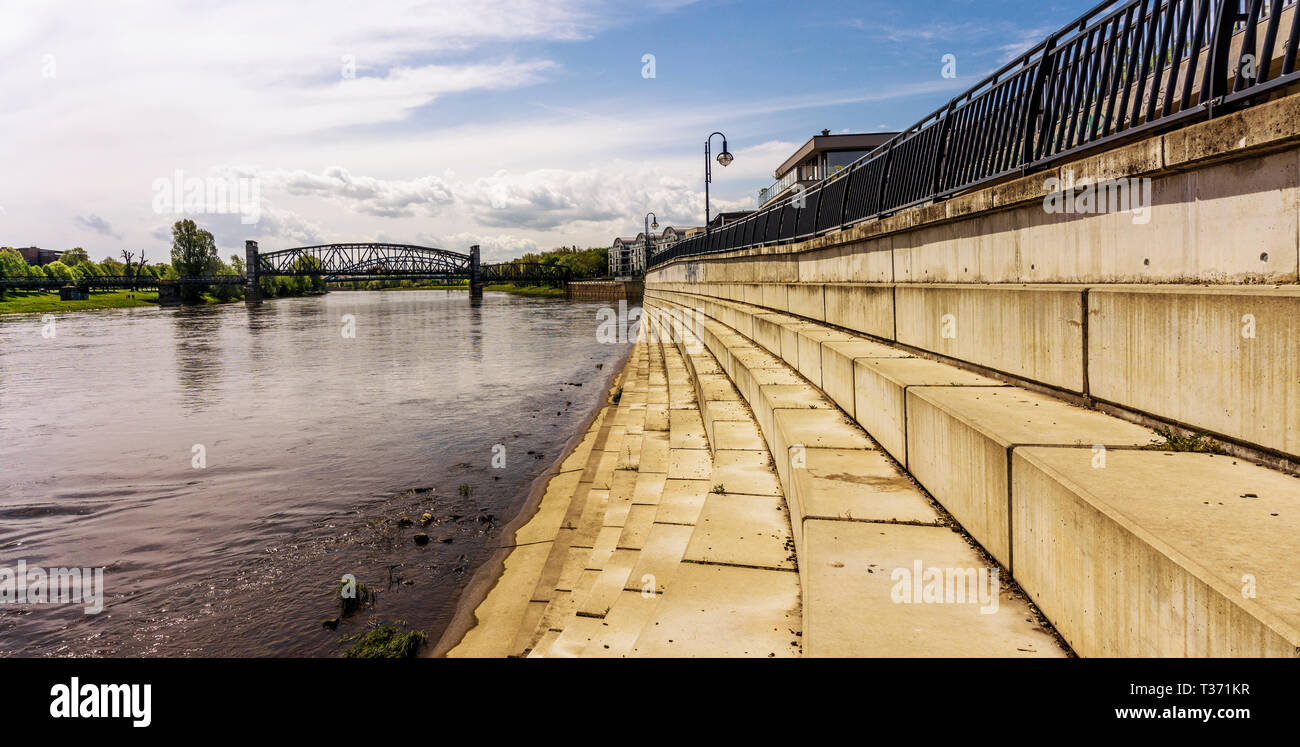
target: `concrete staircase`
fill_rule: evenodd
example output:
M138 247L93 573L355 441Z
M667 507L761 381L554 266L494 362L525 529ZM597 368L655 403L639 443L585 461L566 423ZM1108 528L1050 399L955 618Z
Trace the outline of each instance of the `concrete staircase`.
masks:
M803 579L806 652L821 653L813 641L833 641L827 653L875 653L854 644L854 637L889 638L869 627L896 614L857 618L833 636L819 617L818 595L835 586L821 561L828 551L865 553L888 568L904 567L907 557L931 557L909 547L911 528L931 518L919 501L861 502L856 485L882 485L883 450L906 469L1024 589L1078 654L1090 656L1296 656L1300 649L1300 582L1287 572L1300 531L1300 479L1232 457L1146 450L1152 432L1123 420L995 380L815 321L742 302L653 287L647 291L646 305L675 311L715 354L757 414L792 508ZM873 520L898 526L873 533Z
M790 549L791 533L783 499L754 422L707 351L662 344L659 321L653 314L647 320L650 343L645 344L644 362L625 385L613 423L623 425L625 449L610 473L608 496L586 501L591 514L599 514L586 535L597 538L590 547L578 542L570 548L552 598L539 623L529 656L787 656L799 654L798 582ZM630 392L643 392L646 403L624 403ZM598 467L593 484L604 484Z
M532 520L519 532L504 575L476 612L479 622L449 656L622 657L858 655L897 656L1060 656L1065 653L1014 587L995 579L982 613L972 584L969 604L896 600L900 583L886 572L895 566L978 570L994 565L946 522L917 488L883 457L868 474L851 462L875 449L859 430L852 445L828 422L817 422L838 449L808 449L812 469L789 506L765 433L806 412L832 417L838 411L780 360L738 339L718 357L667 303L646 308L642 335L616 387L621 393L593 424L583 444L564 462ZM760 379L767 395L754 410L726 372L734 358L747 358L752 376L737 383L750 388ZM710 335L734 335L712 321ZM800 520L791 525L791 504Z

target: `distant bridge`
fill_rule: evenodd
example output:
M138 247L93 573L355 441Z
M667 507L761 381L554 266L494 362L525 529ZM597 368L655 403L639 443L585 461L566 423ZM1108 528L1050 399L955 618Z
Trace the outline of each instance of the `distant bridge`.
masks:
M246 275L208 275L159 280L147 274L139 276L100 276L68 281L55 278L0 278L0 289L55 290L70 284L84 290L157 290L169 300L179 299L179 286L244 285L248 302L261 303L260 277L321 277L327 282L376 280L468 280L472 296L481 296L483 285L496 282L545 282L566 284L574 279L572 271L562 266L530 262L480 263L478 245L472 246L469 254L422 246L381 243L351 243L309 246L261 253L255 240L246 243Z
M310 246L261 253L255 240L246 243L246 301L260 304L261 296L258 280L262 277L321 277L327 282L382 279L390 280L469 280L471 296L481 296L483 285L492 282L568 282L574 278L568 268L555 265L527 262L481 263L479 245L472 246L468 255L443 249L401 244L377 243L351 243Z

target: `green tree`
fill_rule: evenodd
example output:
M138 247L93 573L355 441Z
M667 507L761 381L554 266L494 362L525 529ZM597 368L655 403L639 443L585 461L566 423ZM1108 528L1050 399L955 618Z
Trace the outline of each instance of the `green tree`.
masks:
M214 274L220 264L214 239L211 233L200 228L190 218L175 222L172 231L173 238L171 251L172 265L178 274L184 277ZM201 300L202 288L198 286L188 285L182 288L182 300L186 303L196 303Z
M27 276L27 269L28 265L19 252L15 249L6 247L0 250L0 277L13 278L23 278Z
M19 252L11 248L0 249L0 279L11 278L19 279L27 277L27 264ZM6 290L0 286L0 298Z
M47 277L69 283L74 282L74 276L72 270L61 261L54 261L44 266L44 271Z
M58 261L69 267L74 267L84 261L89 263L90 259L86 251L80 247L76 247L61 254Z
M72 269L73 274L78 282L82 282L93 279L100 276L100 269L92 262L86 261L82 261L75 265Z
M213 287L213 295L218 301L225 302L238 300L243 298L243 289L242 285L234 284L218 284ZM219 276L224 276L229 277L242 275L242 272L238 272L234 267L218 260L220 266L216 273ZM237 257L232 257L233 261Z

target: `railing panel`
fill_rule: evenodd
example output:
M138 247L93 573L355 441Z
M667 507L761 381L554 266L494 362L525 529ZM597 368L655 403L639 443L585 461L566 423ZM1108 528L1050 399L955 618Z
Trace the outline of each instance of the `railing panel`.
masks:
M787 241L792 239L797 235L798 210L792 203L787 201L781 208L781 221L779 239L783 241Z
M830 177L803 194L807 207L800 211L788 200L750 218L742 233L726 242L731 247L793 240L961 192L1017 172L1040 168L1119 138L1132 138L1153 129L1167 130L1226 107L1250 106L1274 88L1300 82L1300 11L1295 0L1106 0L851 166L848 173ZM718 239L680 244L673 257L715 250Z
M845 173L829 182L823 187L816 222L815 230L819 232L838 227L842 222L844 203L851 174Z
M817 216L823 190L822 188L814 188L805 191L802 195L796 195L796 198L802 197L802 205L799 209L799 216L796 231L796 237L805 237L810 236L815 232Z

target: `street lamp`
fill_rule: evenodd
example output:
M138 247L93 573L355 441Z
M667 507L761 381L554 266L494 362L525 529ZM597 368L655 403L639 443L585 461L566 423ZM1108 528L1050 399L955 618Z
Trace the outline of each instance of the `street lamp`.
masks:
M724 168L734 161L734 157L728 150L726 136L720 132L714 132L706 140L705 146L706 168L705 180L706 214L705 229L706 239L709 234L710 228L709 185L711 181L711 169L712 165L711 152L711 141L713 136L720 136L722 140L722 152L717 156L717 160Z
M653 245L650 230L658 228L657 217L654 212L646 213L645 220L645 227L644 236L645 264L648 264L651 256L651 250Z

